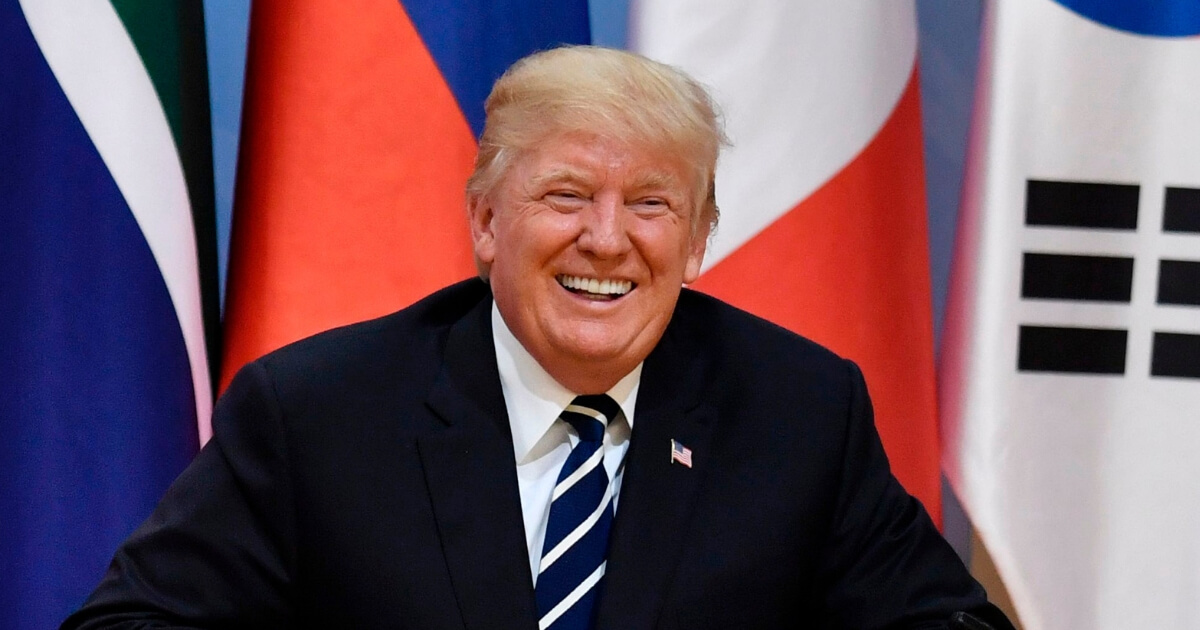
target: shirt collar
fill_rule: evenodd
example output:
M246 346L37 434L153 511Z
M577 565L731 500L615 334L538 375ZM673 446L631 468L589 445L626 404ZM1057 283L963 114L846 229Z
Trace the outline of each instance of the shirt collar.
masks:
M551 427L560 414L577 395L563 386L547 373L514 336L493 301L491 319L494 345L501 384L512 433L516 461L521 462ZM607 392L620 406L626 423L631 431L643 364L639 363L632 371L620 380Z

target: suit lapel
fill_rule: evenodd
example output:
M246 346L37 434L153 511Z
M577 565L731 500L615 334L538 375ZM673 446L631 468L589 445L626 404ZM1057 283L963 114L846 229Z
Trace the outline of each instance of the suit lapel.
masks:
M700 402L706 364L701 355L687 350L693 346L676 326L671 328L645 363L629 451L610 543L604 590L600 602L598 629L650 628L655 625L679 558L697 488L710 463L708 449L716 411ZM674 439L693 451L693 464L691 468L672 462L670 441Z
M526 546L510 429L496 365L490 323L491 300L486 299L450 330L443 364L427 403L447 424L445 430L419 438L418 445L444 553L463 619L468 629L530 629L538 626Z

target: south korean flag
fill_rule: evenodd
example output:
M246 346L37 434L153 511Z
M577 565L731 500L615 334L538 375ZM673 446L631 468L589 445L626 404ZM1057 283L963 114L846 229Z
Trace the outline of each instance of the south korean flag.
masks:
M1005 0L989 5L973 131L939 377L946 471L992 555L1027 629L1200 628L1200 403L1200 37L1200 1L1141 2L1113 0Z

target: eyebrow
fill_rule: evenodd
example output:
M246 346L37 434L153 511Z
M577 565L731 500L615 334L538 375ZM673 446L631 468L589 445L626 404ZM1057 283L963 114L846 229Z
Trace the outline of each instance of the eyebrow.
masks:
M660 188L683 188L683 184L675 177L664 172L651 172L640 177L634 181L632 188L638 190Z
M578 170L570 168L560 167L535 176L531 178L530 184L535 187L539 187L551 183L566 183L583 184L587 183L588 179L583 173Z

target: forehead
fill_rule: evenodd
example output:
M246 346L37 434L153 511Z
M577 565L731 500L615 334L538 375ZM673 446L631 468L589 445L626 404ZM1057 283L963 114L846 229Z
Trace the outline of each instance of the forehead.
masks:
M592 185L615 183L624 188L639 187L674 188L690 193L695 177L693 170L677 151L647 142L630 141L592 134L569 133L549 136L522 152L515 165L512 175L526 185L539 185L565 182Z

